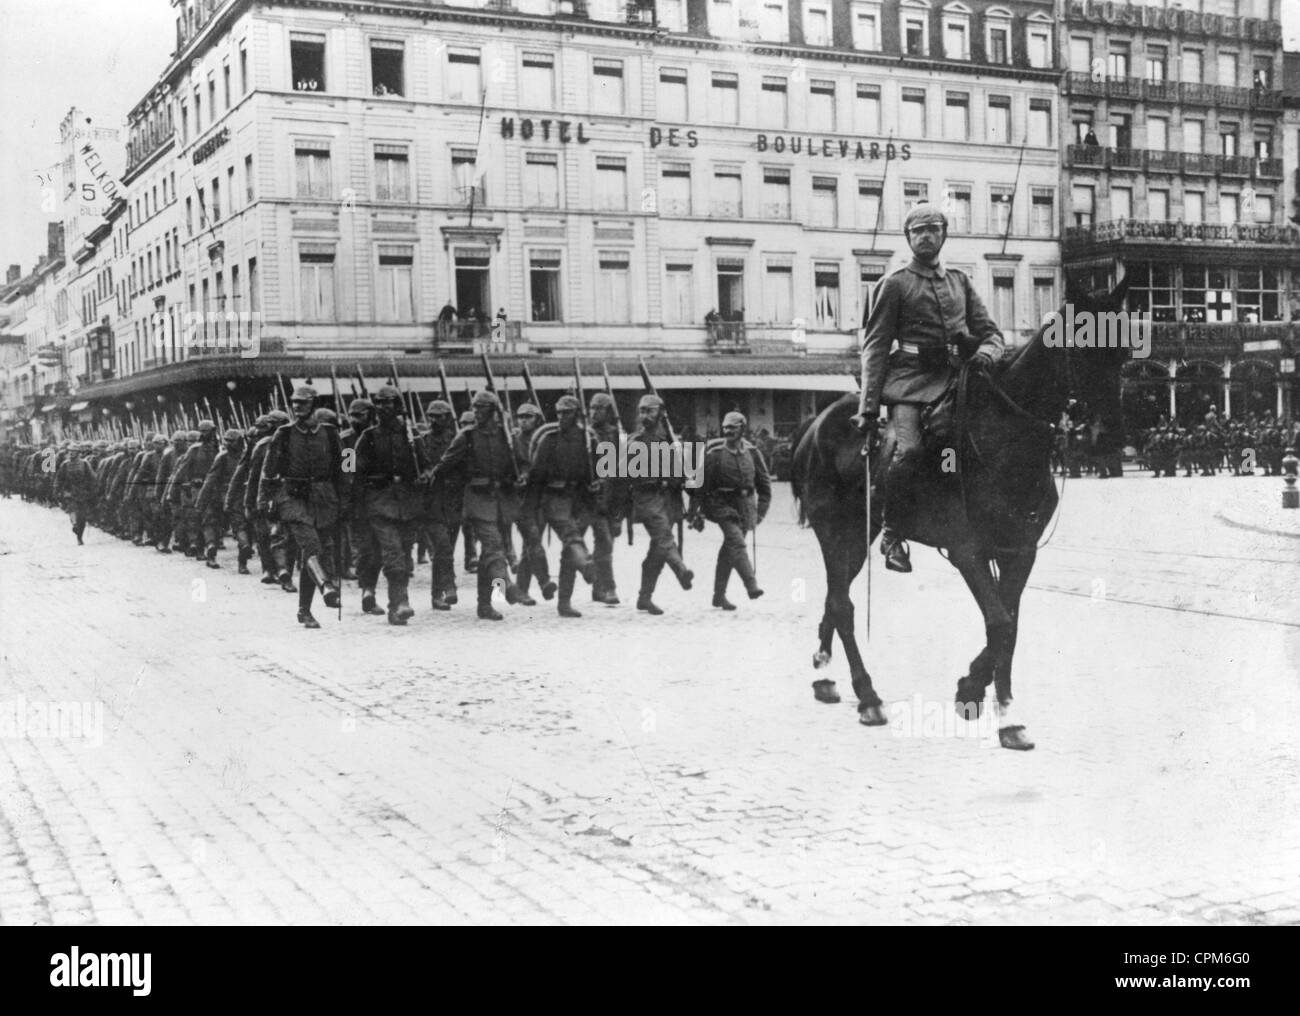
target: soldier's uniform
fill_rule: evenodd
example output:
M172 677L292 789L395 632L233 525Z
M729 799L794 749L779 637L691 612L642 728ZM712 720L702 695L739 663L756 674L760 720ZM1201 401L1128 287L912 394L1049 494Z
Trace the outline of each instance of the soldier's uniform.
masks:
M454 541L462 523L464 478L462 470L451 470L439 476L436 481L430 482L427 475L423 479L424 494L421 517L431 561L431 606L437 610L447 610L458 601L454 563ZM432 423L429 431L420 435L417 441L423 462L440 463L457 433L452 406L444 400L435 399L426 407Z
M261 495L262 470L276 429L289 423L288 415L278 409L267 414L269 428L273 428L267 435L259 439L250 457L244 501L245 514L253 521L254 535L263 569L262 584L278 584L287 592L297 592L293 581L293 571L296 560L296 550L289 536L287 527L281 522L270 518L270 497L263 499Z
M758 586L754 568L747 551L746 535L763 521L771 504L771 481L759 448L740 436L746 421L742 414L730 411L723 419L724 432L733 427L738 439L733 448L726 437L710 440L705 447L702 486L691 493L691 513L698 519L699 514L718 525L724 537L716 560L713 605L729 611L736 608L724 596L732 570L740 576L750 599L757 599L764 592ZM704 528L701 521L695 524L697 529Z
M516 584L519 588L521 605L532 606L535 602L528 594L530 582L535 577L544 599L549 600L555 596L557 586L550 578L549 565L542 542L542 535L545 525L542 504L542 490L532 482L524 493L517 525L521 538L521 551L516 573ZM540 408L526 401L518 409L516 417L520 425L516 436L516 454L529 461L534 453L535 443L544 427L540 425L543 418Z
M76 444L74 454L57 469L54 488L58 496L66 500L67 508L72 520L72 529L79 545L83 543L83 536L87 521L87 516L96 495L96 477L88 463L81 458L83 447Z
M664 612L651 600L664 564L673 571L683 589L690 590L694 576L683 560L671 529L682 517L682 479L662 478L629 478L627 488L631 503L630 522L642 524L648 534L650 546L641 567L641 582L636 607L655 616ZM642 444L649 446L648 459L656 462L662 457L657 453L660 447L671 442L666 420L661 416L650 429L643 424L628 439L628 445ZM663 410L663 402L657 395L644 395L638 405L638 410L645 408Z
M360 587L362 612L369 614L385 614L376 604L375 591L382 564L380 548L366 513L364 489L357 481L355 450L361 436L374 422L374 404L367 398L354 398L348 406L349 427L340 432L340 440L346 459L350 450L352 455L351 467L343 470L343 500L351 509L343 527L344 545L342 550L346 568L350 568Z
M338 607L339 593L332 575L335 560L336 528L340 519L342 484L342 451L337 429L311 419L311 405L316 399L316 390L303 386L291 398L298 420L280 427L272 437L262 468L259 501L270 503L280 522L286 525L300 554L299 622L310 628L320 627L310 611L316 588L320 586L326 607Z
M187 439L185 431L177 431L172 434L170 445L161 455L152 494L157 507L155 515L156 527L154 534L154 542L160 553L171 554L170 540L174 524L174 513L166 495L171 476L185 451Z
M619 486L614 478L606 478L596 493L589 518L592 532L592 559L595 566L595 581L592 587L592 601L612 605L619 605L613 566L614 543L621 530ZM617 448L624 439L613 398L608 393L598 392L590 400L589 425L597 440L597 447L607 444Z
M545 424L537 430L532 443L532 464L529 471L530 487L538 493L542 515L562 542L558 594L558 612L561 617L574 618L582 616L570 605L576 575L581 574L588 583L594 585L596 570L582 535L594 512L593 465L596 455L594 434L574 418L581 405L574 396L564 395L557 401L556 408L561 418L559 423Z
M258 417L243 436L242 449L221 499L222 507L229 525L238 545L238 574L249 574L248 563L256 549L260 553L262 549L257 543L252 517L244 509L253 447L270 429L269 419L264 415ZM264 577L271 570L269 554L261 562Z
M503 616L492 607L491 598L494 581L505 584L507 602L518 602L518 590L510 581L501 532L501 525L511 526L518 520L521 498L520 480L526 480L527 460L521 461L501 421L501 410L495 396L483 390L474 397L474 407L491 407L495 410L485 422L468 424L458 433L432 472L435 481L447 472L463 466L467 480L464 496L463 519L472 529L480 547L477 575L478 616L482 619L501 620Z
M223 436L224 445L214 458L204 478L196 499L195 509L200 521L204 543L205 563L210 568L219 568L216 558L221 538L226 530L225 498L236 467L243 451L243 437L240 431L230 428ZM240 544L238 562L241 571L246 571L245 544Z

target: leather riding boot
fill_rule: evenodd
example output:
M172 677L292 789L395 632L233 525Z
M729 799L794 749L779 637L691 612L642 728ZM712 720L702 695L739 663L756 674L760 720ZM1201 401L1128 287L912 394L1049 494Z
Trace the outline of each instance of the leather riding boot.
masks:
M712 605L727 611L733 611L737 608L725 596L727 586L732 568L723 548L719 552L715 568L715 578Z
M887 569L903 573L908 573L912 571L907 543L893 531L886 527L882 532L881 539L881 553L885 557Z
M674 560L670 560L669 564L683 590L691 591L694 574L679 557Z
M518 601L520 605L533 606L537 603L528 593L528 589L531 579L531 562L525 548L525 552L517 566L515 584L518 590Z
M613 572L612 561L603 560L596 563L596 577L597 581L593 584L592 595L593 602L597 602L612 606L619 605L620 601L616 592L616 584Z
M372 587L363 587L361 590L361 608L363 612L368 615L382 615L386 612L376 604L376 590Z
M492 606L491 597L493 587L490 576L484 572L477 575L477 615L479 619L498 621L503 620L503 615Z
M237 557L237 574L246 575L250 574L248 563L254 553L250 545L241 545Z
M663 565L663 561L652 561L646 560L641 567L642 578L636 605L637 609L656 616L663 614L663 610L653 603L652 598Z
M315 554L306 559L304 567L304 575L309 572L313 581L321 589L323 602L331 609L339 607L340 595L338 590L329 579L320 560Z
M758 586L754 570L747 553L734 566L737 573L742 579L748 596L750 600L759 599L765 592Z
M570 562L562 561L560 568L557 609L559 616L567 618L578 618L582 615L570 605L576 576L574 565Z
M312 574L305 568L300 578L300 586L297 590L298 594L298 621L309 628L320 628L319 624L310 612L315 592L315 584Z

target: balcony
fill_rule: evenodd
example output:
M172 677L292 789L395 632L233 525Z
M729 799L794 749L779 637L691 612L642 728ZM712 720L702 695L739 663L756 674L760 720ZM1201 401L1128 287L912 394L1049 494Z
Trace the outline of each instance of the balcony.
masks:
M1109 161L1112 168L1118 168L1140 170L1144 167L1146 153L1142 150L1127 148L1116 148L1108 151L1110 157Z
M732 201L716 200L711 203L711 217L716 218L738 218L742 217L742 203L739 201Z
M1105 97L1107 81L1103 80L1094 80L1089 72L1068 72L1065 77L1064 83L1066 95L1085 97Z
M718 321L705 324L707 349L712 353L726 354L749 353L750 349L747 337L747 326L745 322L733 322Z
M1179 83L1174 81L1156 81L1146 80L1144 84L1144 96L1149 101L1178 102L1180 97Z
M521 321L507 321L496 324L486 321L461 319L454 321L434 322L434 353L469 353L481 351L490 352L503 346L508 351L517 351L522 342Z
M1262 179L1271 179L1282 180L1284 173L1282 159L1258 159L1257 162L1256 177Z
M1248 177L1252 175L1255 160L1245 156L1221 156L1221 162L1219 171L1221 175L1238 176Z
M1253 224L1192 223L1181 221L1120 219L1100 222L1089 226L1067 227L1062 245L1067 251L1099 244L1134 242L1199 243L1221 245L1245 243L1283 245L1300 245L1300 229L1291 225Z
M1188 82L1181 82L1181 98L1184 103L1212 106L1218 105L1218 86Z
M1072 166L1087 166L1104 167L1106 150L1098 146L1076 144L1068 146L1068 157Z
M1271 340L1278 341L1284 350L1289 348L1294 351L1300 340L1300 327L1293 323L1157 323L1152 326L1152 354L1158 359L1172 359L1217 358L1243 354L1245 343Z
M1181 172L1183 165L1182 153L1166 151L1146 151L1147 169L1152 172Z
M1200 153L1185 153L1183 157L1184 172L1205 175L1214 175L1218 168L1218 156Z

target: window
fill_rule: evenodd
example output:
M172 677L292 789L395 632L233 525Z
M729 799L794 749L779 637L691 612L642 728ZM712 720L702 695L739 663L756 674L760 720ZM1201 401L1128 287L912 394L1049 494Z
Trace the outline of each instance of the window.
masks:
M335 254L332 246L323 244L303 244L300 250L299 259L302 319L309 321L329 321L335 319ZM203 302L206 309L206 293ZM253 270L250 265L250 280Z
M1220 128L1221 154L1228 156L1236 156L1238 152L1238 126L1234 124L1221 123Z
M1092 40L1088 37L1070 37L1070 69L1077 73L1087 73L1091 72L1092 54Z
M1279 286L1281 274L1274 268L1254 269L1239 268L1237 272L1237 319L1248 323L1282 321Z
M716 123L733 124L738 123L738 75L731 72L714 71L711 75L710 104L709 115L711 120Z
M1161 117L1148 117L1147 124L1147 136L1146 149L1153 151L1166 151L1168 146L1168 119Z
M861 321L864 328L871 311L874 293L880 281L884 276L884 266L877 264L859 263L859 302L862 309Z
M810 81L809 105L807 113L808 127L813 130L835 131L835 82L828 80L819 80L815 79Z
M181 103L180 107L181 117L180 115L181 125L181 138L182 146L188 145L189 137L189 124L188 107L186 103Z
M1203 79L1203 52L1197 49L1183 48L1182 54L1181 81L1191 83L1200 83Z
M814 262L814 308L813 319L816 327L824 329L835 329L839 328L840 310L839 266L832 262Z
M828 6L811 6L805 0L803 14L804 43L808 46L826 47L831 45L832 39L830 21L830 11Z
M295 32L290 32L290 52L291 74L294 91L322 91L326 90L325 67L325 36Z
M186 197L186 217L187 237L191 237L194 235L193 222L193 205L192 198Z
M561 298L561 253L557 250L533 250L529 256L529 280L530 286L531 320L535 322L559 322L563 320Z
M257 313L260 309L260 293L258 281L258 264L256 258L250 258L248 268L249 302L249 310Z
M520 90L521 100L533 106L549 110L554 108L555 92L554 55L547 53L524 52L522 56L522 67L520 81Z
M988 99L988 139L989 143L1007 144L1011 143L1011 101L1009 96L991 95Z
M1004 235L1009 232L1014 195L1014 190L1011 186L1003 185L990 185L990 229L996 235Z
M665 284L663 304L663 317L665 325L689 325L695 323L694 302L693 265L688 261L670 261L665 266Z
M477 104L481 102L483 94L481 80L480 55L478 50L453 50L448 51L448 98L452 101L471 102Z
M986 52L990 64L1006 65L1012 63L1011 30L1011 14L1000 8L992 8L985 13L986 37Z
M943 41L945 58L952 60L970 60L969 29L970 16L966 13L946 10L943 16Z
M227 168L227 193L229 198L231 215L237 210L236 198L235 173L235 168L233 165Z
M1038 326L1044 322L1048 315L1058 310L1055 293L1056 288L1054 274L1035 274L1032 280L1034 308L1034 321Z
M376 299L376 312L378 321L393 321L410 322L415 320L413 276L413 250L410 246L380 245Z
M837 181L835 177L823 176L814 176L812 180L812 199L810 211L810 223L815 226L833 228L838 225L838 208Z
M972 212L971 189L970 184L953 184L946 188L944 199L944 210L949 222L949 233L970 233L972 229Z
M223 85L224 107L227 111L230 109L232 100L231 95L231 70L229 64L223 64Z
M1110 40L1107 59L1107 74L1112 79L1124 79L1129 76L1131 47L1129 43L1115 40Z
M297 181L297 196L311 198L330 198L332 191L330 153L327 142L298 142L295 146L295 158Z
M764 167L763 175L762 214L764 218L787 219L791 218L790 171L784 168Z
M876 134L880 133L881 115L881 92L879 86L860 82L856 86L855 128L859 133Z
M762 0L762 6L759 12L759 37L765 41L787 42L789 33L789 22L786 4L786 0Z
M221 219L220 184L220 178L213 178L211 183L212 191L211 215L214 223Z
M452 178L454 190L453 203L481 206L486 203L485 180L477 179L477 151L471 148L452 148L451 153Z
M1050 99L1040 99L1030 98L1029 103L1028 136L1029 144L1045 147L1051 147L1055 144L1052 135L1052 103Z
M1110 192L1110 219L1115 220L1126 220L1132 218L1132 189L1128 187L1112 186Z
M719 166L714 168L713 177L713 190L711 196L711 213L712 217L727 218L743 217L741 168L737 166Z
M926 106L925 89L904 87L901 94L902 110L902 123L908 126L916 137L923 137L927 135L925 110Z
M1008 331L1016 327L1016 321L1014 301L1014 274L1006 270L995 270L993 277L993 298L990 312L994 321L1002 329Z
M1184 119L1183 124L1184 152L1199 154L1204 151L1204 122L1199 120Z
M901 23L900 34L903 44L904 53L908 55L923 56L928 55L928 10L917 10L918 5L905 0L905 5L901 12Z
M247 94L249 90L249 73L248 54L245 46L241 44L239 50L240 82L240 86L241 94Z
M524 204L528 207L560 208L558 156L550 153L526 153L525 160L523 190Z
M1219 223L1226 225L1234 225L1239 222L1240 208L1240 195L1236 193L1221 191L1219 197Z
M691 192L691 168L689 163L666 163L661 166L661 183L658 207L661 215L678 216L688 216L692 213Z
M687 73L685 69L677 68L661 68L659 72L658 110L660 120L685 121L688 117L688 98Z
M1166 46L1148 45L1146 55L1146 80L1155 83L1160 83L1167 80L1167 66L1168 52Z
M630 255L626 252L602 252L598 256L598 268L596 282L596 314L598 322L619 324L631 322Z
M217 97L216 82L214 77L210 75L208 78L208 105L210 121L215 122L217 118L218 109L217 104Z
M1147 218L1154 221L1167 221L1169 217L1169 189L1150 188L1147 193Z
M372 89L374 96L405 96L404 69L404 44L399 41L370 40L370 60Z
M928 183L913 181L904 181L903 186L903 193L904 215L909 212L917 205L928 201Z
M1238 54L1220 50L1217 57L1218 85L1234 87L1238 85Z
M760 100L760 120L764 125L783 128L787 126L788 108L787 80L783 77L764 76L761 83Z
M1119 149L1132 149L1132 115L1124 112L1112 112L1110 124L1111 132L1110 143L1112 147Z
M670 32L685 32L687 27L686 10L686 0L657 0L657 26L662 30Z
M254 200L255 196L254 174L253 167L253 157L251 154L244 157L244 171L246 191L246 202L251 204Z
M490 250L482 247L456 247L453 256L455 291L455 306L471 312L476 309L488 312L493 305L491 296L490 277Z
M1054 192L1051 188L1037 187L1031 187L1030 228L1030 235L1040 237L1049 237L1053 235L1055 223L1054 198Z
M944 137L953 140L969 140L969 94L962 92L947 92L945 96L944 127Z
M881 10L879 4L858 2L852 4L853 47L858 50L872 52L879 51L881 47L880 27L881 23Z
M768 259L765 265L763 292L763 320L772 323L789 323L793 321L793 266L792 259L788 257L774 257Z
M1253 63L1252 86L1257 89L1271 89L1273 77L1273 60L1271 56L1255 56Z
M881 216L883 181L858 179L857 228L876 230L884 226Z
M410 188L409 152L406 145L376 144L374 150L375 198L381 201L409 201L411 197Z
M625 112L623 64L622 60L594 59L593 64L594 87L593 112L608 114L621 114Z
M1045 25L1030 23L1027 32L1027 53L1030 66L1034 68L1049 68L1053 66L1051 38L1051 28Z
M740 257L718 257L716 263L717 302L716 308L723 321L743 321L744 309L744 259Z
M709 0L708 7L708 23L709 33L715 37L733 39L738 37L739 31L736 6L733 0Z
M596 156L596 209L607 211L626 211L628 206L627 189L627 166L625 157Z
M1184 198L1183 220L1189 223L1204 223L1204 192L1198 191L1185 191Z
M1095 188L1090 185L1072 185L1072 209L1075 227L1091 226L1094 218L1095 198Z
M201 88L196 85L193 95L195 115L195 132L196 138L202 132L201 115Z
M1254 159L1267 159L1272 157L1273 145L1272 129L1257 127L1254 143Z

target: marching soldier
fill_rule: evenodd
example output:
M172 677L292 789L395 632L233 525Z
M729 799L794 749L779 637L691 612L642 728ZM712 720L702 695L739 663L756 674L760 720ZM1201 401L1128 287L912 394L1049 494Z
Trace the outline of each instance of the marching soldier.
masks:
M257 441L270 432L269 419L263 415L258 417L242 436L241 452L222 497L222 507L238 546L238 574L250 574L248 563L256 550L260 554L263 548L256 540L254 523L244 507L244 500L247 490L252 452ZM261 560L264 577L270 569L270 556Z
M279 428L271 438L262 469L259 497L260 506L287 527L300 553L300 578L298 621L309 629L321 627L310 611L317 586L327 607L339 607L340 593L330 573L334 563L336 528L340 517L342 484L342 452L337 430L312 419L317 391L305 386L296 390L290 400L296 420Z
M224 503L237 464L243 453L243 436L238 429L227 429L223 437L223 447L216 455L203 481L196 499L195 510L200 522L205 548L205 565L214 569L221 567L215 562L220 540L227 526ZM238 569L240 574L247 574L246 539L238 545Z
M381 567L381 552L367 516L364 493L356 484L356 464L354 459L351 469L343 470L343 501L352 507L344 527L344 561L351 569L358 582L361 592L361 609L365 614L381 615L386 612L377 605L375 591ZM375 422L374 404L367 398L354 398L348 406L349 427L340 434L341 446L344 450L355 449L361 437Z
M283 523L271 519L269 509L270 499L262 500L261 495L262 472L272 439L279 428L289 424L289 416L282 411L274 410L266 415L267 423L263 436L259 438L250 457L244 500L245 513L253 522L255 538L264 570L261 580L263 584L279 584L284 591L290 593L298 591L293 581L293 567L296 554Z
M581 574L588 585L594 585L595 569L583 536L594 506L593 495L596 489L592 467L595 454L595 436L576 419L581 404L575 396L563 395L556 403L558 422L539 427L533 442L530 486L540 494L540 506L545 519L562 542L557 608L560 617L577 618L582 616L571 604L576 574Z
M157 507L156 515L157 525L154 542L158 551L165 554L173 553L171 542L174 520L174 514L170 503L166 495L172 474L186 450L187 437L186 432L177 430L172 434L170 445L161 456L152 495Z
M476 573L479 563L479 557L476 545L475 530L472 524L466 522L460 528L463 537L464 553L463 567L467 573ZM475 412L471 409L462 413L459 419L459 424L461 429L475 424L476 420Z
M516 572L516 584L519 588L521 605L533 606L536 602L527 594L531 580L535 577L544 599L550 601L556 594L556 584L550 579L548 563L542 541L542 533L545 523L542 518L541 491L533 482L525 492L517 526L521 536L521 555ZM519 424L517 455L531 459L532 448L540 433L543 416L539 407L525 401L517 410L516 419Z
M611 481L606 481L597 492L589 519L592 531L592 557L595 567L595 582L592 587L592 601L614 606L619 604L613 568L613 556L614 544L621 531L621 522L618 511L619 500ZM621 430L617 415L617 407L612 397L604 392L598 392L590 399L589 425L599 445L608 443L617 446L620 440Z
M694 574L686 566L672 533L672 526L682 518L681 480L670 478L632 479L629 484L632 509L630 522L644 525L651 544L641 567L642 576L636 609L660 616L663 612L651 599L665 563L672 570L684 590L691 590ZM639 429L627 439L629 444L640 443L650 446L650 458L657 461L655 446L669 443L670 437L666 422L663 418L663 401L656 395L646 394L638 402Z
M419 532L422 497L416 485L423 470L415 440L402 410L402 395L396 387L384 384L373 397L378 421L361 434L356 446L356 471L365 513L380 549L383 571L388 587L388 622L403 627L414 612L409 603L409 581L413 574L412 549Z
M464 480L462 471L448 471L440 476L437 482L425 485L423 520L431 561L431 606L436 610L445 611L458 602L454 564L454 541L461 526ZM422 461L434 463L440 462L457 433L452 406L443 399L435 399L426 407L431 428L418 439Z
M730 575L733 570L740 576L751 601L762 596L746 546L747 533L763 522L771 502L771 484L766 465L758 448L743 437L746 418L738 412L728 412L723 421L723 437L708 442L705 451L702 488L691 493L692 528L702 531L705 517L719 526L724 537L716 561L713 606L729 611L737 609L725 596Z
M217 438L215 424L210 420L201 420L196 431L190 431L190 445L179 461L169 480L167 499L177 511L177 532L182 551L188 556L197 558L203 554L203 537L196 505L198 494L217 454Z
M471 526L481 548L477 571L477 612L480 619L499 621L504 617L492 606L491 597L495 582L503 584L507 603L519 603L518 588L510 581L500 526L514 524L518 518L522 489L527 481L527 461L520 462L501 420L501 410L496 395L481 390L472 401L475 423L464 427L454 439L440 461L426 475L426 482L436 482L440 476L463 465L467 478L464 500L463 519Z
M59 468L56 474L54 488L57 497L66 499L67 509L72 519L72 529L79 545L84 545L83 536L89 511L96 495L96 478L89 465L82 457L85 446L73 443L69 449L69 457Z

